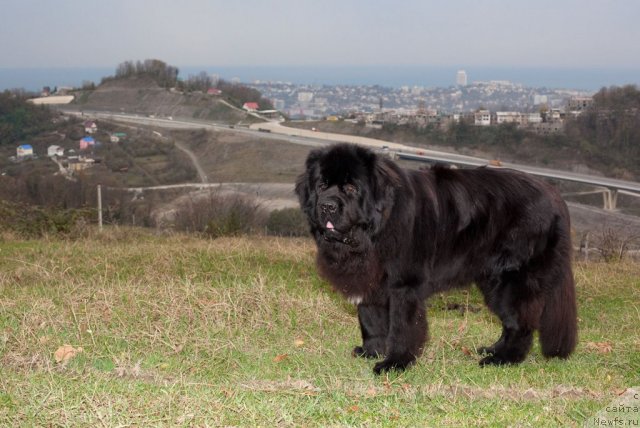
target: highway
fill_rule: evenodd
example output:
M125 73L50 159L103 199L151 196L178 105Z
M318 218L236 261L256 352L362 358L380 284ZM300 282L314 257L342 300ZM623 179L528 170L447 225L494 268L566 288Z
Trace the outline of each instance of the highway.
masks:
M383 147L396 152L399 159L427 162L438 162L464 166L484 166L515 169L535 175L556 179L576 182L631 192L640 193L640 183L626 181L565 171L542 168L518 164L501 162L500 166L492 165L489 160L480 158L438 151L417 148L411 146L364 137L318 132L302 129L285 127L278 123L271 123L267 124L253 124L252 129L260 128L267 129L273 134L284 134L300 137L325 140L335 142L349 142L379 149Z
M265 130L274 135L286 135L298 138L309 139L313 141L348 142L367 146L377 149L384 149L390 151L396 157L400 159L432 163L437 162L462 166L470 166L474 167L483 166L495 168L508 168L518 170L542 177L579 183L596 186L603 195L604 208L608 210L616 210L617 194L624 194L640 198L640 183L631 182L603 177L518 164L500 162L499 166L486 159L432 150L418 148L407 145L384 141L365 137L319 132L303 129L284 127L280 123L272 122L263 124L253 124L251 128Z
M438 162L464 166L485 166L497 168L509 168L548 178L576 182L603 188L609 192L609 203L605 202L605 209L615 209L615 194L620 193L640 197L640 183L614 179L610 178L518 164L501 162L499 166L491 164L489 160L480 158L414 147L407 145L364 137L313 131L304 129L286 127L277 122L254 123L248 128L234 127L233 132L248 134L253 136L265 138L268 132L268 139L275 139L310 146L322 146L330 143L345 142L357 144L380 150L387 150L393 153L400 159L424 162ZM85 116L142 125L176 129L211 129L217 131L231 131L230 126L226 124L193 120L148 117L114 112L84 111ZM64 111L68 114L80 115L80 112Z
M151 117L134 114L129 114L117 112L95 111L81 111L60 109L63 113L77 116L114 121L132 124L157 127L168 129L207 129L217 131L229 131L251 135L255 137L265 138L265 133L258 130L258 128L252 129L247 127L237 126L233 127L225 123L216 123L216 122L182 118L174 119ZM267 138L286 141L291 143L309 146L319 147L327 144L326 140L322 138L306 138L283 134L273 133L269 133Z
M465 166L485 166L493 168L509 168L548 178L575 182L631 192L635 192L640 193L640 183L614 179L603 177L576 173L504 162L500 162L500 166L492 165L486 160L479 158L468 158L464 159L454 158L450 156L426 155L422 155L406 153L398 153L399 159L427 162L439 162Z

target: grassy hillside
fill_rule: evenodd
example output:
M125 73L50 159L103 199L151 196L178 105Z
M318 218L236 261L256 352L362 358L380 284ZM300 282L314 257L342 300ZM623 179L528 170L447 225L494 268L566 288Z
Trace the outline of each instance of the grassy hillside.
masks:
M5 426L115 426L119 425L158 426L347 426L506 426L578 426L630 386L640 384L640 339L637 303L640 299L640 267L636 264L592 264L575 266L580 310L580 343L574 356L567 361L544 361L536 344L526 363L516 367L479 368L475 348L493 341L499 335L499 322L484 309L477 291L459 292L433 298L429 310L431 341L417 365L406 373L377 377L372 374L373 362L350 357L351 347L359 341L355 310L318 278L313 265L314 249L309 240L242 238L207 241L184 236L156 237L139 230L122 229L76 241L1 241L0 250L0 425ZM70 345L78 352L65 361L61 346ZM67 347L67 358L75 352Z
M86 110L99 110L143 114L151 114L164 117L168 116L212 120L231 123L250 120L245 113L233 109L222 103L219 98L199 92L179 92L160 87L152 78L144 76L134 77L106 81L94 90L89 90L77 95L76 107Z
M292 144L269 138L267 133L265 137L258 137L232 132L220 132L199 130L195 131L188 131L176 130L169 134L172 139L182 142L194 152L203 168L207 171L207 176L211 182L285 182L294 183L297 176L301 173L306 158L311 148L307 146Z

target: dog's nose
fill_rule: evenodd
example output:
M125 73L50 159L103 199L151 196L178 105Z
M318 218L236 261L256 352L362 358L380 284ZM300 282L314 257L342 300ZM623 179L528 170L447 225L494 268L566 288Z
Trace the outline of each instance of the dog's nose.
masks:
M333 202L325 202L321 204L321 209L323 213L335 213L337 210L337 204Z

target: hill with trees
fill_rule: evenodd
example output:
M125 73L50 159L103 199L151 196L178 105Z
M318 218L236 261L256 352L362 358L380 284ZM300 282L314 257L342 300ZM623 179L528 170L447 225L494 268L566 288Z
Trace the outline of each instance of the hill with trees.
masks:
M21 94L9 91L0 92L0 145L14 145L23 140L28 139L42 132L53 129L55 125L53 122L57 114L45 106L37 106L26 101L26 97Z
M243 113L234 109L230 105L240 110L245 102L257 102L262 110L272 108L271 102L262 97L261 93L255 89L221 80L216 83L205 71L182 80L178 78L179 69L156 59L149 59L144 61L126 61L118 65L114 76L105 77L97 87L79 91L76 98L75 105L80 108L90 110L120 111L128 113L163 116L181 117L237 123L244 120L253 121Z
M636 180L640 179L640 90L635 86L630 85L622 87L603 88L593 96L594 102L589 108L575 119L568 122L566 128L566 136L567 144L578 149L593 163L607 164L616 175L624 175L625 170L631 172Z

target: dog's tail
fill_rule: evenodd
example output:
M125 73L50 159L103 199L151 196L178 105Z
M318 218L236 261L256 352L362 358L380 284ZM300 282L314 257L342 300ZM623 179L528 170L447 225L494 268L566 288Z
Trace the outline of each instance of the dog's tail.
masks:
M556 284L545 293L543 310L540 319L539 338L543 355L547 357L567 358L575 348L577 340L577 313L574 280L568 259L566 265L562 267L559 275L555 278Z

